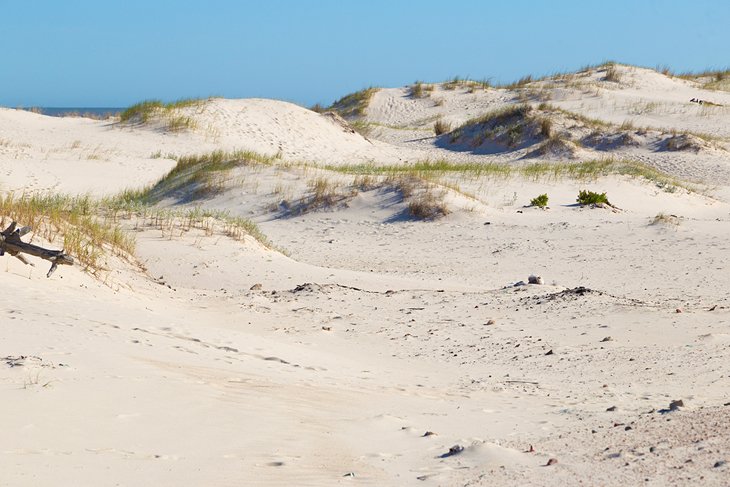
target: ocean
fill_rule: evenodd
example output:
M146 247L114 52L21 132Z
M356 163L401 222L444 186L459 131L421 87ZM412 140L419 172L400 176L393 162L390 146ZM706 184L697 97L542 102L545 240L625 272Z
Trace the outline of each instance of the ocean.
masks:
M39 112L45 115L57 117L74 116L86 116L90 118L107 118L110 116L116 116L126 108L122 107L34 107L25 109L30 111Z

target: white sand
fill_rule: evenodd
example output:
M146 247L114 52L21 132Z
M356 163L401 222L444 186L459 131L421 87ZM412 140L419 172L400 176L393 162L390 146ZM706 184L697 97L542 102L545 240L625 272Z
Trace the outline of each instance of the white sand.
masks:
M521 163L522 153L475 154L439 147L429 131L437 112L455 124L517 99L520 93L497 90L438 89L430 96L446 100L436 107L432 99L412 100L405 89L382 90L374 96L366 119L383 124L367 140L302 107L271 100L214 100L188 111L198 128L173 134L157 126L122 126L106 121L60 119L0 108L0 188L4 191L48 191L105 195L154 182L175 164L164 156L244 149L281 156L273 166L235 168L223 193L195 204L256 220L264 233L290 256L263 247L249 237L243 242L194 230L165 234L147 225L136 228L138 257L148 271L113 258L99 280L77 266L60 268L51 279L45 279L46 263L33 258L35 269L5 255L0 311L6 320L0 347L0 432L0 485L556 485L728 485L730 462L728 354L730 339L730 278L726 269L730 223L730 161L721 138L716 148L694 152L657 151L648 145L615 150L611 157L638 157L659 168L711 184L706 193L667 192L644 180L612 176L593 181L450 178L462 191L447 190L451 215L431 223L405 218L406 205L396 192L379 189L348 194L351 178L289 163L389 163L446 157L455 160ZM636 102L654 100L661 108L633 117L636 124L696 130L726 137L730 113L723 106L706 113L688 100L695 96L730 106L727 92L702 92L690 83L637 68L623 67L622 84L552 88L553 103L591 117L621 122ZM308 196L308 182L325 175L349 197L332 209L287 215L281 203ZM583 188L604 192L621 211L575 207L575 194ZM522 207L544 191L550 195L550 211ZM511 287L531 274L541 275L545 285ZM679 411L663 412L675 398L685 401ZM660 212L679 223L651 223ZM444 457L455 444L465 450Z

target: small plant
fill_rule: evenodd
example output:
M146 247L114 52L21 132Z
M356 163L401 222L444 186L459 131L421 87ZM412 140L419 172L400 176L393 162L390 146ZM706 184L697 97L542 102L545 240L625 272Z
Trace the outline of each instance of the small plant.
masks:
M424 96L424 90L423 85L420 81L416 81L411 87L410 90L410 94L412 98L423 98Z
M444 200L445 193L436 194L429 188L417 195L411 198L408 204L408 211L411 216L417 219L426 220L433 220L448 215L450 212Z
M439 136L443 134L447 133L451 131L451 126L449 123L445 122L440 118L435 122L434 127L434 132L436 136Z
M611 82L621 82L621 73L617 68L615 64L608 64L606 67L604 80Z
M548 198L549 199L547 194L542 194L532 199L531 198L530 204L531 206L535 206L540 208L544 208L547 207L548 202Z
M607 196L605 192L600 194L595 192L584 190L580 190L576 201L581 205L597 205L601 204L610 205Z

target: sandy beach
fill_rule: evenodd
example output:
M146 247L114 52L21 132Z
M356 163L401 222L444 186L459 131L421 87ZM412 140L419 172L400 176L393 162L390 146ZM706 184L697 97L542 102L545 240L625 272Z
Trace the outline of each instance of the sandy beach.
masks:
M0 486L347 485L400 486L575 485L726 485L730 484L730 273L730 91L706 89L704 79L681 78L639 67L610 64L499 88L465 80L366 90L321 113L281 100L210 98L134 111L121 118L55 117L0 107L0 216L4 229L14 220L34 228L22 239L49 249L64 249L77 261L46 276L50 263L33 256L27 265L6 252L2 259L0 314L5 317L0 348ZM607 202L578 204L581 190L605 195ZM34 195L67 199L71 203L22 203ZM92 243L93 222L108 226L108 236ZM549 197L545 208L530 203L541 193Z

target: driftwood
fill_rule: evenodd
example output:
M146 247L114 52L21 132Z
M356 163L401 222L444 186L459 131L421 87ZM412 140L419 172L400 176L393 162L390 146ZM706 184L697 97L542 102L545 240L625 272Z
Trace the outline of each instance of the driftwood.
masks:
M72 257L66 254L61 250L52 250L21 241L21 237L28 233L32 228L25 226L16 230L17 222L12 222L4 231L0 232L0 257L6 252L22 261L24 264L34 266L21 254L23 253L39 257L52 263L51 267L47 274L49 278L59 265L73 265L74 261Z

